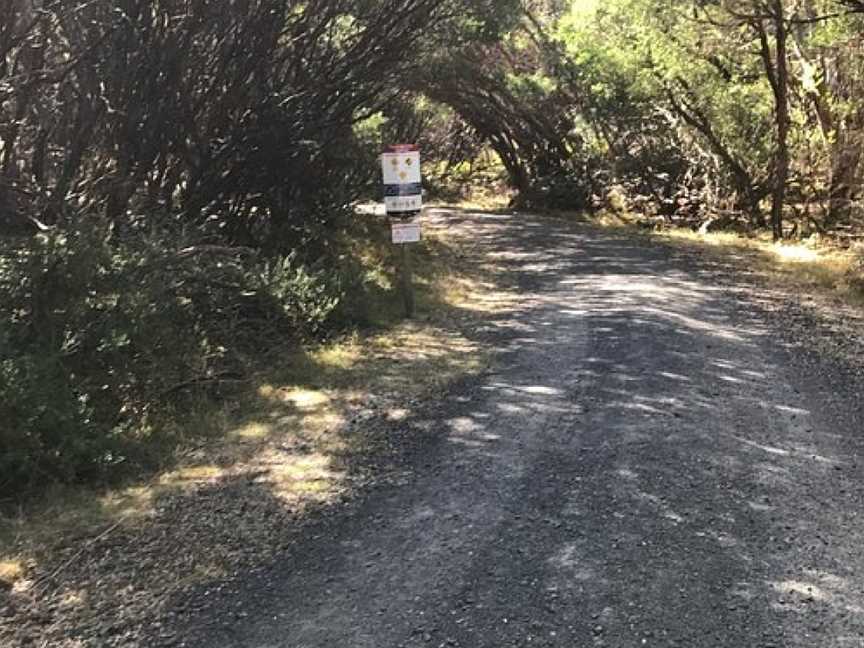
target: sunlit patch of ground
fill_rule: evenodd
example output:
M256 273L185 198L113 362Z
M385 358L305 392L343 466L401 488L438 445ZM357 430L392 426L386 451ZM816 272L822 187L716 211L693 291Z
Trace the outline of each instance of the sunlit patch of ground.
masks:
M747 262L751 270L761 274L771 281L786 288L804 292L811 292L829 296L856 307L864 304L864 294L861 283L857 279L857 254L852 251L810 241L775 243L766 235L747 237L734 233L722 232L702 234L685 229L659 231L656 236L671 242L681 242L715 250L730 255L737 255Z
M829 239L820 239L818 235L806 240L774 243L768 232L747 235L723 231L703 233L686 228L645 229L640 227L640 218L625 212L604 211L590 216L587 220L602 227L646 234L664 241L705 252L717 254L726 259L738 262L742 267L768 281L774 286L805 296L823 299L827 297L842 305L859 309L864 307L864 246L850 248L836 245ZM557 215L573 220L586 220L585 214L562 213Z
M861 615L864 611L860 604L860 595L857 589L845 578L827 572L815 570L806 570L796 579L789 579L767 583L777 596L773 607L781 609L796 601L819 602L829 606L842 615Z
M24 568L20 561L14 560L5 560L0 562L0 587L4 586L9 587L24 576Z
M502 285L501 278L504 270L500 259L482 249L476 238L478 232L473 228L451 228L446 225L446 214L441 220L427 219L424 232L433 245L452 252L446 259L448 270L439 274L431 288L436 300L468 316L482 317L511 311L519 305L519 293ZM467 204L458 208L465 211L489 211L495 208Z

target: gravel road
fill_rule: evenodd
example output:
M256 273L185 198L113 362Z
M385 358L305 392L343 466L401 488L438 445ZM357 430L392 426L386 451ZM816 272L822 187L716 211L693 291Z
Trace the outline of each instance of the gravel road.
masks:
M765 312L736 281L706 260L669 248L570 224L527 217L440 213L431 217L431 227L464 227L522 297L516 310L491 316L473 333L497 350L495 368L454 388L442 401L421 405L390 434L413 442L388 479L342 512L313 526L275 565L249 574L220 591L199 592L212 602L191 615L180 635L187 646L324 648L597 646L864 647L864 481L859 461L864 435L857 384L830 361L789 346L782 318Z

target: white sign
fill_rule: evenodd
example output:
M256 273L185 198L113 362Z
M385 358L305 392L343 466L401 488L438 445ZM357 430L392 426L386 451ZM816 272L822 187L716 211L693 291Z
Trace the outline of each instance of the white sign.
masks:
M421 241L421 225L418 223L394 223L391 225L392 231L392 242L395 244L416 243Z
M391 147L382 154L382 163L385 203L387 214L419 212L422 208L422 182L420 154L416 147L412 145L401 145Z

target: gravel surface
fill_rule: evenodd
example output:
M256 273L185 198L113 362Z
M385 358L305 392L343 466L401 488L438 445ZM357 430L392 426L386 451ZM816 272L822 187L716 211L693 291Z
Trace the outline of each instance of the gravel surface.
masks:
M864 443L860 394L860 328L851 316L840 331L825 326L823 311L759 287L730 265L641 239L533 217L439 213L431 224L468 231L504 286L521 294L518 309L491 315L471 331L474 338L497 349L494 368L457 385L437 402L417 404L406 420L381 427L388 446L404 448L385 465L376 464L379 483L286 540L275 559L175 597L145 645L322 648L595 646L864 647L864 481L859 460Z
M323 647L453 646L502 648L510 646L864 646L864 542L861 405L854 363L809 352L808 341L823 339L817 316L798 308L795 328L786 325L796 304L756 288L727 267L666 246L531 217L451 216L450 226L469 228L486 254L501 266L501 280L519 287L523 298L517 311L492 317L475 332L499 351L496 368L418 410L392 434L417 439L401 461L397 478L371 491L342 514L324 521L272 565L235 581L184 622L182 634L186 646Z

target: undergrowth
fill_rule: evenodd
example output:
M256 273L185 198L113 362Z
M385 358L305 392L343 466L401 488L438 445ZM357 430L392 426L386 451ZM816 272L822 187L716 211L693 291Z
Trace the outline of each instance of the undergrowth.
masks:
M247 359L243 375L235 381L196 388L164 399L163 415L153 421L153 434L138 441L154 454L154 468L128 466L114 481L56 482L26 498L7 501L0 513L0 587L23 583L53 559L58 539L92 536L120 524L126 529L148 524L163 497L198 488L233 473L266 474L269 491L293 508L326 501L345 488L343 461L365 449L368 437L349 431L352 419L371 411L394 421L409 415L416 403L463 375L483 369L486 352L462 330L464 321L508 306L510 296L491 290L483 273L474 271L459 242L443 231L412 247L417 295L417 318L405 322L394 287L394 251L388 240L388 225L381 218L360 216L339 247L346 258L363 270L363 293L344 293L339 307L351 315L350 325L341 324L324 338L258 340L258 348L268 351L256 364Z
M387 288L386 270L371 226L351 232L325 256L310 260L296 253L266 256L246 248L230 248L189 240L176 232L141 231L120 235L103 223L89 222L70 230L44 233L1 251L0 273L0 499L8 501L40 491L53 484L104 484L161 466L179 441L171 420L201 400L218 399L248 379L275 350L313 344L370 321L370 304L380 301Z

